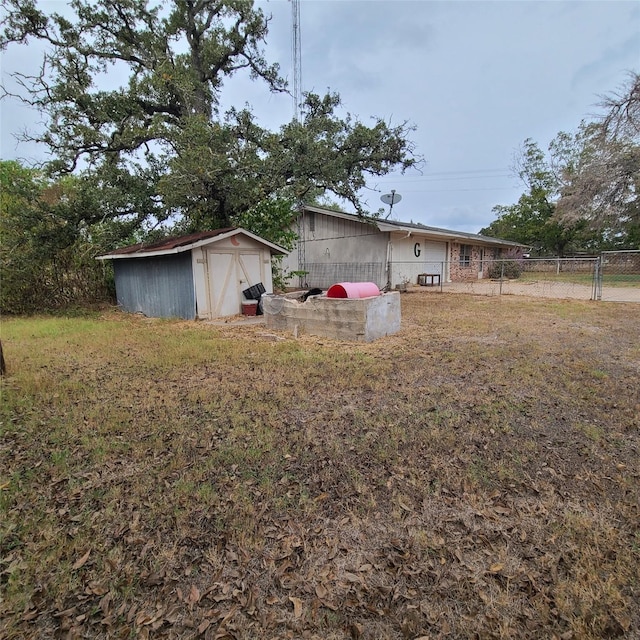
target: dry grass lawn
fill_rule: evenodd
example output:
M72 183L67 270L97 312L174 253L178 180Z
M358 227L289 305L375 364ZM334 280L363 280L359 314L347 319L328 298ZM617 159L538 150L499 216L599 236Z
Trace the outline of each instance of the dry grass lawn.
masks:
M9 375L2 382L0 441L0 637L7 638L413 639L440 638L639 638L640 623L640 305L413 293L402 296L403 331L369 345L275 334L261 326L221 327L195 323L149 320L111 312L85 317L4 319L2 337Z

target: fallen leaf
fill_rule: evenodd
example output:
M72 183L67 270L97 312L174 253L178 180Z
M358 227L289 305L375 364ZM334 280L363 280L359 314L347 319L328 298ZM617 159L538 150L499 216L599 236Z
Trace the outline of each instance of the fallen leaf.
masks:
M198 634L202 634L208 629L211 624L212 621L209 619L204 619L200 624L197 629Z
M109 591L106 586L96 581L90 581L85 590L86 593L101 596L105 595Z
M133 620L137 611L138 605L134 603L129 610L127 614L127 618L126 618L128 623L131 623Z
M192 585L190 591L188 598L189 605L190 604L195 604L199 602L201 597L201 595L199 589L194 585Z
M222 619L219 623L219 627L222 628L233 618L240 607L239 605L234 605L230 610Z
M89 549L86 553L73 564L72 569L76 570L82 567L87 561L90 555L91 551L91 549Z
M294 608L294 617L297 618L301 617L302 613L303 603L301 599L299 598L290 596L289 599L292 603Z
M101 599L98 605L103 613L103 617L107 617L109 613L112 601L112 596L111 592L107 592Z
M179 620L181 612L181 605L175 605L165 614L164 619L167 623L171 624L175 624Z
M328 594L328 590L322 584L318 584L315 588L315 592L318 598L322 599L326 598Z
M337 605L329 601L325 600L321 600L321 604L326 607L332 610L332 611L336 611L340 608Z
M142 611L135 617L135 625L141 627L151 623L152 617L146 611Z
M625 632L629 631L631 624L631 618L625 613L620 612L612 614L614 618Z
M504 568L504 564L502 563L496 563L492 565L491 564L490 571L492 573L498 573Z

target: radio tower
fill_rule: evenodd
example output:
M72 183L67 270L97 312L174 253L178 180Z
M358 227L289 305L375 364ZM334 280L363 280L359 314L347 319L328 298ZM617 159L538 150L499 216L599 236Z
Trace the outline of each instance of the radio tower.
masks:
M290 0L292 12L292 39L291 43L292 65L293 85L292 89L293 105L293 117L296 122L301 122L301 107L302 97L301 44L300 21L300 0ZM298 210L297 227L298 239L297 243L298 253L298 268L303 274L306 270L306 253L305 249L306 241L304 213L304 208L301 201L297 203ZM307 286L305 275L300 275L299 286Z
M300 21L300 0L291 0L292 16L292 60L293 82L294 118L298 122L301 116L300 111L300 105L302 101L302 95L301 44Z

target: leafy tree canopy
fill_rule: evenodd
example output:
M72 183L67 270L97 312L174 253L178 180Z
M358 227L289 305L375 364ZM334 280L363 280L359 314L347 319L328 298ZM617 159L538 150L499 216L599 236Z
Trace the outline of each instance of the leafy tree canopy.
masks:
M56 175L71 171L85 175L104 204L104 218L125 220L143 230L157 223L180 221L189 230L228 225L234 217L276 196L300 201L330 192L363 210L358 194L368 175L382 175L399 167L404 170L419 162L408 136L412 129L406 122L394 127L377 118L370 127L350 115L339 116L340 100L337 94L305 96L302 121L293 121L274 133L259 127L249 109L220 112L220 95L225 81L243 69L275 93L287 90L276 65L267 64L262 51L270 20L248 0L175 0L164 2L144 0L71 0L72 18L44 11L34 0L6 0L7 11L1 46L39 39L48 45L41 72L35 76L16 75L21 88L16 97L39 109L47 119L46 133L33 137L49 146L54 159L47 169Z
M57 308L73 302L89 302L105 299L109 294L109 282L103 269L94 259L101 246L113 242L112 223L99 223L98 212L99 203L89 189L84 188L83 180L70 175L54 182L35 169L25 168L15 161L0 161L0 283L0 311L11 313ZM86 220L95 220L90 233Z
M493 210L499 217L487 227L481 230L481 234L518 242L533 248L536 253L543 255L553 254L562 255L573 245L583 224L562 225L555 218L556 206L555 201L558 192L559 184L553 171L546 158L544 153L534 141L526 139L516 159L515 169L519 177L528 188L528 192L523 194L515 205L497 205Z
M587 124L583 123L573 137L561 133L552 144L551 152L556 157L562 184L558 204L559 220L570 223L581 218L593 228L624 238L636 237L636 244L640 228L640 74L631 72L627 85L620 91L604 98L600 104L605 113L598 122Z
M595 251L611 249L639 248L640 244L640 202L638 195L640 184L640 75L631 73L628 84L621 92L603 99L601 105L605 110L601 119L595 122L583 122L574 133L560 132L550 144L547 154L532 139L527 139L516 158L515 171L528 189L514 205L493 207L498 218L480 233L521 242L532 247L542 254L562 255L567 251Z

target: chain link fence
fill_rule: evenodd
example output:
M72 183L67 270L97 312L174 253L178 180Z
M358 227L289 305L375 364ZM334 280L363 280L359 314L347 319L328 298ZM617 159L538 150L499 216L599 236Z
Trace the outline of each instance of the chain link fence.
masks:
M438 290L452 292L466 292L478 295L524 295L536 297L631 302L640 302L640 251L607 252L598 257L580 258L559 258L504 260L485 260L480 263L457 266L455 276L439 283ZM447 264L442 263L443 274ZM426 286L433 285L429 279Z
M463 263L441 263L437 266L430 264L430 272L419 274L413 283L425 286L425 288L445 292L464 292L479 295L495 296L500 295L523 295L554 298L596 299L596 290L597 258L555 258L551 259L529 259L469 260ZM434 273L443 275L441 277L431 277Z
M603 252L600 257L596 291L596 299L608 301L627 301L640 302L640 250L627 251Z
M301 286L310 287L327 288L338 282L373 282L382 288L386 281L385 265L381 262L370 262L354 263L307 263L305 269L305 275L301 277Z
M640 251L606 252L599 257L569 258L537 258L470 261L459 263L425 261L421 262L395 261L389 266L393 285L419 286L425 290L448 292L464 292L480 295L521 295L548 298L640 302ZM298 286L326 288L338 282L373 282L382 288L387 284L388 273L384 262L308 263Z

